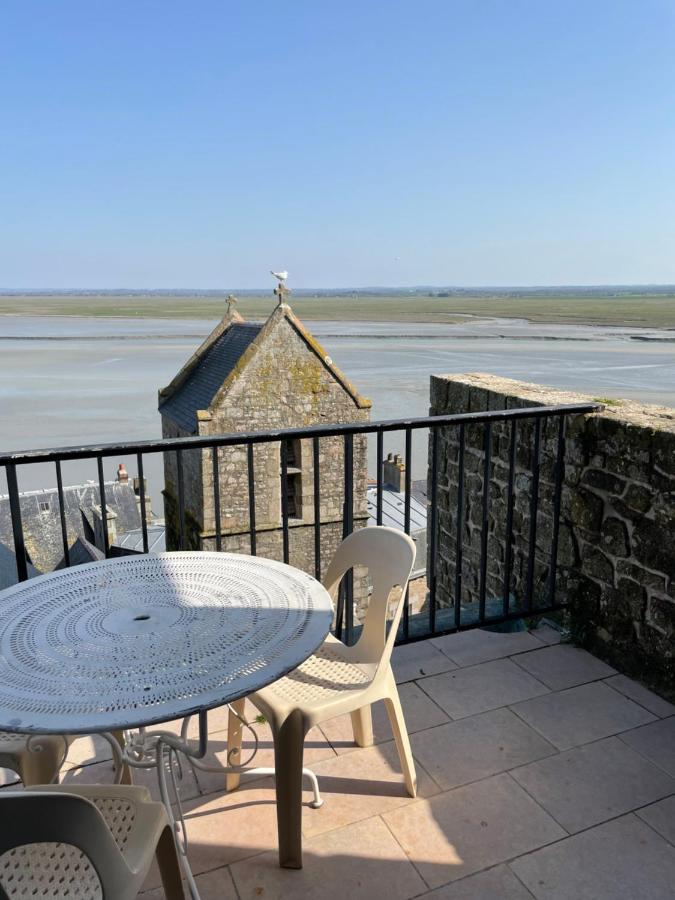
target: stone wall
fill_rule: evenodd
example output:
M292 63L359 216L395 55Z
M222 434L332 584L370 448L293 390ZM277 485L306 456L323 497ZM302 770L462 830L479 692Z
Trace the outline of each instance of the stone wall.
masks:
M606 404L602 412L567 419L561 513L554 602L569 604L571 628L578 641L619 668L673 696L675 684L675 410L558 391L486 374L433 376L431 380L431 415L521 407L598 401ZM507 496L511 424L493 426L489 493L487 599L504 596ZM512 568L508 589L511 608L526 608L532 474L533 421L517 425ZM484 454L484 425L466 428L464 546L462 601L476 602L479 588ZM438 490L439 516L438 599L443 605L454 603L457 481L457 428L441 429ZM551 553L558 421L550 418L542 429L539 496L531 603L537 607L548 605L551 595Z

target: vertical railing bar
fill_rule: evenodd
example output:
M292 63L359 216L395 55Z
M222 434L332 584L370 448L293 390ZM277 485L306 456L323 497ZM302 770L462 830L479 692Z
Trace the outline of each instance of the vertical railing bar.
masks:
M515 470L517 446L517 420L513 419L511 425L509 456L509 466L507 496L506 537L503 595L503 615L509 615L511 577L512 571L513 541L513 523L514 501Z
M456 517L456 547L455 560L456 564L455 581L455 605L454 616L456 629L461 626L461 604L462 582L464 510L464 467L465 445L465 425L461 423L458 430L459 444L457 512Z
M405 485L404 508L404 530L407 535L410 535L411 527L411 504L412 482L412 429L406 426L405 433L405 474L404 481ZM410 600L409 586L407 586L404 600L403 617L403 626L404 640L409 640L410 622Z
M320 438L314 437L312 441L313 464L314 522L314 562L315 578L320 581L322 573L321 558L321 508L320 485Z
M221 511L220 496L221 498L219 460L219 448L217 444L212 447L212 469L213 491L214 515L215 546L217 552L221 552L222 548L222 534Z
M530 610L533 605L533 592L537 523L540 465L540 449L542 425L543 420L538 418L535 422L534 431L534 438L532 454L532 479L530 503L530 515L528 549L528 557L526 581L525 604L526 609Z
M249 520L250 546L250 552L252 556L257 556L257 537L256 514L255 481L255 472L254 449L253 444L249 442L247 445L247 468L248 490Z
M439 441L438 428L434 427L432 431L431 452L431 489L429 501L429 544L428 569L429 605L429 630L434 635L436 628L436 594L437 568L436 563L438 519L437 496L438 466L438 445Z
M97 462L100 497L100 504L102 524L105 556L108 557L110 548L109 543L109 538L107 518L107 506L105 494L105 489L103 463L103 458L98 455Z
M141 451L137 452L137 467L139 486L139 493L141 520L143 551L148 554L149 546L147 524L147 518L144 474L143 455Z
M59 506L59 511L65 567L70 567L70 561L69 544L65 511L65 506L61 466L61 461L57 459L55 463L57 486L57 490Z
M488 541L490 480L492 445L492 423L487 421L484 428L484 454L481 535L481 545L479 591L479 621L484 623L485 617L486 592L487 580L487 561Z
M344 434L344 479L345 489L343 527L343 537L347 537L353 530L353 496L354 492L353 481L353 434ZM345 587L345 610L346 642L349 646L352 642L354 619L353 596L353 570L349 570L344 579Z
M17 572L17 576L19 583L28 579L27 557L23 530L16 467L14 463L8 463L6 467L6 475L9 497Z
M559 416L556 460L553 517L553 528L549 582L549 606L553 606L555 598L557 566L562 490L564 477L565 457L565 435L566 419L564 414Z
M283 558L284 563L288 564L290 559L289 544L289 526L288 503L288 482L287 445L285 440L281 440L280 449L281 473L281 500L282 522Z
M179 550L185 550L185 503L183 473L182 451L178 448L176 451L178 499L179 507Z
M376 469L377 479L376 502L376 525L382 525L383 519L383 468L384 464L383 457L383 431L378 429L377 436L377 447L376 451L377 455Z

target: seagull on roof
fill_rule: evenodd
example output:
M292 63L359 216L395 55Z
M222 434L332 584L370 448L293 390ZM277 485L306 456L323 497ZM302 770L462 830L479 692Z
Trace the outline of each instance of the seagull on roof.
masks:
M280 283L284 283L287 279L289 273L286 271L276 272L271 270L271 274L276 278L277 278Z

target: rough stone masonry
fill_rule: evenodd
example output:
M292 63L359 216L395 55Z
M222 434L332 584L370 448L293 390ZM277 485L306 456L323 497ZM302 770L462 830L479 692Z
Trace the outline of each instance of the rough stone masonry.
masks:
M569 604L571 626L575 639L625 672L646 682L672 698L675 693L675 409L565 392L485 374L439 375L431 378L431 415L598 401L606 406L601 412L569 418L566 425L563 482L555 602ZM456 426L440 430L439 449L437 597L441 606L454 603L458 447ZM477 601L481 543L484 454L484 425L466 428L462 601ZM489 496L487 597L502 597L504 589L510 424L493 425ZM533 421L519 421L517 428L512 566L509 584L511 608L523 607L527 576L532 476ZM541 433L539 504L536 516L533 605L547 606L549 598L555 464L559 421L548 418Z
M237 313L227 315L159 397L163 437L208 436L281 429L320 424L366 423L370 415L370 401L362 397L335 365L285 302L277 307L264 324L246 323ZM247 448L244 444L216 451L221 519L216 523L214 462L211 450L184 450L181 459L184 503L184 545L189 549L216 550L218 530L223 551L248 553L252 549ZM292 565L315 574L315 538L314 453L311 439L292 441L293 460L288 469L293 508L289 516L289 560ZM283 558L282 507L279 440L254 445L253 466L256 548L258 555L279 560ZM339 436L319 440L319 501L321 569L323 573L343 537L344 469L344 439ZM166 452L164 500L168 548L179 548L181 524L176 452ZM356 435L353 442L353 524L356 529L367 524L367 487L366 436ZM358 620L367 604L367 582L360 567L354 577L354 601Z

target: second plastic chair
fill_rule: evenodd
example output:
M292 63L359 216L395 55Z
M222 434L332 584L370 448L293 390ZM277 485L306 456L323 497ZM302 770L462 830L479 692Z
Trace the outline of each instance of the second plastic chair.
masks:
M353 567L364 566L369 570L372 591L362 633L356 645L347 646L330 634L318 651L290 674L248 698L270 722L274 740L280 865L296 869L302 866L301 828L303 747L307 732L322 721L350 712L356 744L365 748L373 743L371 704L384 699L395 740L408 794L416 795L416 772L390 659L403 607L403 600L415 557L415 545L409 536L396 529L380 526L359 529L346 538L337 550L324 578L324 584L334 598L343 576ZM242 736L236 716L230 712L228 752L236 748ZM234 705L237 712L243 713L243 700ZM387 620L391 611L391 621L387 633Z

